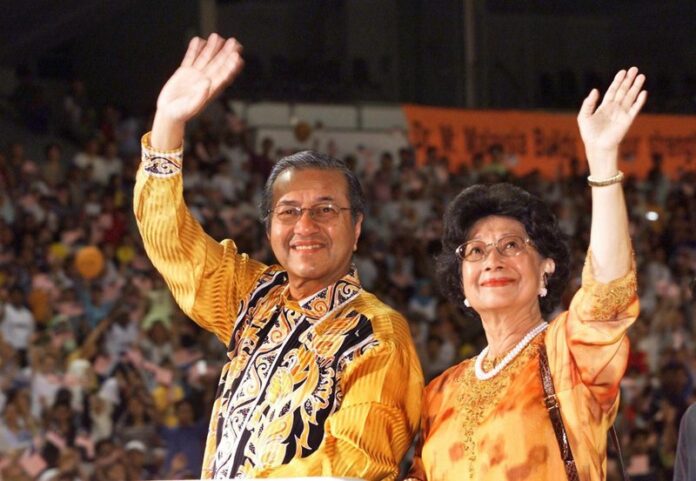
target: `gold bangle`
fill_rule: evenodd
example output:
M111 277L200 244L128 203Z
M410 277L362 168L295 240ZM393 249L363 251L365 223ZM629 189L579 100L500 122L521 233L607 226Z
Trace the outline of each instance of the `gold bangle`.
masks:
M591 176L587 176L587 183L592 187L602 187L622 182L624 177L624 173L619 170L616 175L605 179L596 179Z

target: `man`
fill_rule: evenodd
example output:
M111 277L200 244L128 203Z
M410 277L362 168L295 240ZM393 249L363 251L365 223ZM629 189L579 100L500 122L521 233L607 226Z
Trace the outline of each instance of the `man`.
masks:
M282 159L275 165L266 185L262 211L271 247L280 265L267 266L239 253L231 239L218 243L208 237L186 208L182 196L182 146L185 124L236 76L242 65L240 44L213 34L206 40L192 39L182 64L161 90L151 134L143 137L143 157L135 189L134 210L148 255L165 279L182 310L204 328L213 332L227 347L230 360L223 368L208 432L202 472L202 478L321 476L341 476L368 479L396 479L399 463L417 428L423 379L405 319L362 289L351 262L363 221L364 199L357 179L340 161L308 151Z

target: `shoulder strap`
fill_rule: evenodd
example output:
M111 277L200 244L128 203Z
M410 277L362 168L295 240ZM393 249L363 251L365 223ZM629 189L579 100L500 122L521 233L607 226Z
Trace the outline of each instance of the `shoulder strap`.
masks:
M545 395L544 402L550 417L560 450L567 476L569 481L578 481L579 477L560 412L560 408L553 384L546 351L545 345L542 341L539 348L540 374ZM616 452L623 481L629 481L629 477L625 469L619 439L613 424L609 431L610 437L612 441Z
M622 452L618 435L614 425L612 425L609 431L610 437L613 443L615 449L619 464L619 466L623 481L629 481L629 477L627 473L623 459Z
M544 401L545 406L548 411L560 450L566 473L569 481L579 481L577 469L560 412L560 407L556 395L550 370L545 345L542 341L539 348L539 359L541 380L545 395Z

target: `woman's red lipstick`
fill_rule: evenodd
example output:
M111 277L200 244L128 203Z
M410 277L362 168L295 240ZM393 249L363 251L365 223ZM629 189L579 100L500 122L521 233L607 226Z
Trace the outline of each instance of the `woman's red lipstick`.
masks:
M491 279L484 281L481 285L485 287L498 287L505 286L513 282L514 282L514 280L509 278L497 278L495 279Z

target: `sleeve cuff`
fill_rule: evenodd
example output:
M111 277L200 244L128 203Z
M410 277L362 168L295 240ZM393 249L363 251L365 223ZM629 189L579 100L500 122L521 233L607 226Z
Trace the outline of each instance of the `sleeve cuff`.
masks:
M151 132L147 132L141 139L142 154L141 159L141 164L144 172L149 175L156 177L166 178L180 174L183 162L183 145L177 149L166 151L157 150L152 147L150 141Z
M615 317L619 313L625 311L632 302L636 299L637 291L637 283L635 257L633 255L630 270L622 277L605 284L600 282L595 279L592 267L591 250L588 251L582 275L582 288L591 296L592 312L592 317L597 320L609 320Z

